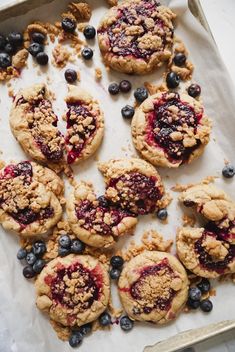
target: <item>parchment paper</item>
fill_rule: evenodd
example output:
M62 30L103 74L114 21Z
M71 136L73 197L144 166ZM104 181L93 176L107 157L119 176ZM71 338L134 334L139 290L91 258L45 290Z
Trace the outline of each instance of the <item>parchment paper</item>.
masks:
M224 165L224 158L234 163L235 139L235 103L234 88L218 53L210 37L189 12L186 0L172 0L167 2L178 15L176 34L183 40L190 52L190 57L195 65L194 81L202 86L202 96L207 114L213 119L213 132L211 140L203 156L192 164L181 167L177 170L169 170L159 169L168 190L177 182L181 183L196 182L209 175L219 176L216 183L235 198L235 192L232 181L224 181L221 176L221 170ZM34 285L22 277L22 267L15 257L18 247L17 236L7 233L1 228L0 234L0 320L5 329L0 336L0 352L66 352L71 350L68 344L59 340L52 328L47 317L37 310L35 303ZM93 351L113 352L142 351L144 346L151 344L175 334L180 331L205 325L214 322L235 317L234 293L235 287L231 284L215 284L217 295L213 298L214 310L208 316L199 311L181 315L177 320L168 326L158 327L153 325L136 323L134 329L129 333L122 332L119 326L114 326L110 332L97 332L85 339L79 350L83 352ZM133 94L111 98L107 92L108 84L112 81L119 81L127 76L112 71L108 76L101 61L97 43L91 45L95 48L93 63L85 63L79 58L74 66L81 71L81 81L80 86L86 89L98 99L105 113L106 132L103 144L97 154L101 161L116 157L129 157L135 154L131 141L130 124L122 119L120 110L127 103L134 104ZM51 65L48 70L34 67L30 58L28 69L24 70L21 78L14 81L13 86L15 91L22 87L38 82L46 81L47 76L50 76L50 88L56 95L55 110L60 119L65 110L64 97L67 91L63 68L60 72ZM19 161L26 158L9 130L8 117L11 104L6 85L0 85L0 148L3 152L2 158L8 162L12 160ZM155 229L162 233L166 239L175 237L177 227L181 225L182 210L177 201L177 193L171 192L174 199L169 208L169 223L163 226L152 216L141 217L135 233L136 242L147 229ZM12 29L22 29L29 21L37 19L52 20L65 8L66 1L57 0L22 17L1 23L1 31L6 32ZM104 189L103 180L97 169L96 162L93 158L73 169L78 180L84 179L94 182L96 190L100 195ZM107 7L103 1L89 0L93 8L92 24L96 26ZM156 82L160 81L161 71L144 77L129 77L135 88L142 85L144 81ZM95 67L101 67L104 76L101 83L95 83L94 76ZM116 306L120 305L115 285L112 289ZM119 246L127 246L131 238L124 238ZM73 63L67 66L74 67Z

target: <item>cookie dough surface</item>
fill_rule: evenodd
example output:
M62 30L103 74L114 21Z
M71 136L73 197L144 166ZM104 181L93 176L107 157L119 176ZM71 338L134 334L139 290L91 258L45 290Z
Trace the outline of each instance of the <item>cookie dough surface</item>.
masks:
M184 163L189 163L203 153L205 146L209 143L211 128L211 122L204 112L203 107L200 102L186 94L182 94L171 92L160 92L151 96L142 103L136 110L132 123L132 136L135 147L144 159L156 166L169 167L177 167Z
M108 304L110 292L110 286L107 268L96 259L88 255L72 255L72 254L63 258L57 258L49 262L39 275L35 284L37 297L36 302L38 308L48 313L51 319L56 322L68 327L80 326L93 321L98 318L101 313L105 310Z
M186 272L184 268L176 258L168 253L153 251L154 252L146 251L132 259L125 265L120 277L118 284L120 297L124 308L130 318L134 320L152 322L158 324L163 324L175 319L186 303L188 295L188 280Z

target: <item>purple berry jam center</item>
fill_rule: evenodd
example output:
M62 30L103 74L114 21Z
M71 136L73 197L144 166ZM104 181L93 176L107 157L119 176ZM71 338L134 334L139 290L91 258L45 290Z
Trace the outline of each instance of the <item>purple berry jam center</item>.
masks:
M13 164L6 167L5 167L2 175L0 178L5 178L12 177L12 178L20 176L31 177L33 176L33 172L31 163L28 161L23 161L25 162L21 162L15 165Z
M228 241L228 243L231 239L233 241L235 238L235 233L233 233L235 226L235 221L229 221L229 222L228 226L224 227L220 225L222 224L225 219L224 219L219 222L208 222L205 227L207 231L215 233L218 238L223 241Z
M28 225L36 221L45 220L52 217L54 214L54 209L48 206L40 211L41 212L35 213L32 209L28 208L22 209L15 213L11 213L10 215L19 223L24 226Z

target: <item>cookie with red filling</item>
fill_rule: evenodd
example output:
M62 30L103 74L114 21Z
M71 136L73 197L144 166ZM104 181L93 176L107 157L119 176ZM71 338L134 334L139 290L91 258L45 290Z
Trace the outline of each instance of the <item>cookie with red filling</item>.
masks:
M130 318L134 320L151 322L158 324L163 324L175 319L186 303L188 295L188 280L186 272L181 263L173 256L168 253L153 251L145 251L132 259L124 265L118 284L121 301L125 310Z
M97 101L92 98L87 92L75 86L69 86L69 92L65 100L68 108L66 115L67 129L65 138L67 153L67 160L68 164L75 164L92 156L100 145L103 138L104 130L104 117Z
M106 248L112 246L117 241L120 236L127 234L132 233L137 222L136 216L130 212L122 209L116 205L111 204L103 197L96 198L93 187L90 183L81 182L76 185L73 193L70 196L67 201L67 212L68 220L72 230L81 241L91 246L99 248Z
M173 37L174 29L172 21L176 16L169 8L162 6L155 0L125 0L117 6L111 8L104 17L101 22L98 29L98 37L100 50L104 60L105 64L115 70L126 73L141 74L145 74L151 72L170 58L173 42Z
M11 230L17 233L21 236L28 237L32 237L44 234L53 226L58 222L62 214L62 210L59 199L62 195L63 191L63 183L57 175L53 171L28 161L24 161L17 164L10 164L0 171L0 222L6 230Z
M47 312L52 320L65 326L71 327L76 326L80 326L93 321L98 318L101 313L107 308L110 292L110 286L108 272L107 268L96 259L88 255L78 256L80 255L70 255L63 258L55 258L47 264L39 275L35 283L37 299L36 300L37 307L41 310Z
M117 204L123 208L137 215L143 215L155 212L161 205L164 193L164 188L160 176L154 167L150 164L143 160L135 158L130 159L116 159L103 163L99 163L99 169L104 175L106 186L106 190L105 194L107 199L109 199L112 203Z
M206 115L203 107L199 101L185 94L181 94L172 92L160 92L151 96L140 105L135 114L132 123L132 132L133 142L136 148L143 158L157 166L168 167L177 167L185 163L189 163L200 156L203 152L210 139L211 125L210 119Z

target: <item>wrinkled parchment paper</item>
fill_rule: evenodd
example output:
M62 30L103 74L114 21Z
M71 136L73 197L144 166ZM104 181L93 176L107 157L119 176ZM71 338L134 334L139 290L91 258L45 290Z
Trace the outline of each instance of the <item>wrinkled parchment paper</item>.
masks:
M213 132L211 140L203 156L191 165L181 167L177 170L169 170L159 169L168 191L176 183L196 182L210 175L220 176L216 183L235 198L235 191L232 181L224 181L221 176L221 170L224 165L224 158L234 162L235 140L235 102L234 89L212 39L189 12L186 0L165 1L178 15L176 34L183 40L190 52L190 59L195 65L193 80L201 85L203 99L207 114L213 119ZM36 309L34 285L22 277L22 267L16 258L18 243L17 237L0 229L0 319L3 329L0 335L0 352L66 352L71 350L68 344L59 340L52 328L47 317ZM206 315L199 311L188 314L182 313L176 321L167 326L157 327L153 325L136 323L133 331L126 333L122 332L119 326L114 325L110 332L97 332L85 339L79 350L83 352L101 350L105 352L141 352L144 347L175 334L180 331L205 325L214 322L235 317L234 295L235 287L228 283L218 284L214 282L218 294L213 299L214 309L210 314ZM81 71L81 86L99 100L105 114L106 131L104 141L96 156L102 161L117 157L129 157L136 154L131 142L130 124L122 119L120 110L127 103L134 104L133 94L111 98L107 92L109 82L123 79L127 76L113 72L107 74L101 61L97 43L91 45L95 50L93 63L84 63L81 59L77 60L75 68ZM49 76L49 86L56 96L54 107L60 119L65 110L64 97L67 91L63 68L60 72L50 64L49 69L34 67L30 58L28 69L24 70L21 78L14 81L12 85L14 91L32 84L44 81ZM26 158L11 134L8 121L11 100L8 96L7 85L0 85L0 149L4 154L0 157L7 162L12 160L19 161ZM169 223L163 226L152 216L141 217L135 233L136 242L142 235L147 229L155 229L162 233L166 239L175 237L177 227L181 225L182 210L177 202L177 193L171 192L174 199L169 208ZM44 6L19 18L8 20L0 26L1 31L22 29L31 20L39 19L52 21L65 7L67 1L56 0L52 4ZM84 179L94 182L97 193L101 195L104 190L104 184L96 166L96 162L93 158L74 168L76 179L80 180ZM93 8L92 24L97 26L102 15L107 9L105 2L100 0L89 0ZM142 85L144 81L155 82L160 81L161 71L144 77L129 77L135 88ZM95 84L94 73L96 66L103 70L103 80ZM115 285L112 289L116 306L120 306ZM123 238L119 246L127 246L131 239ZM67 66L73 67L74 63Z

